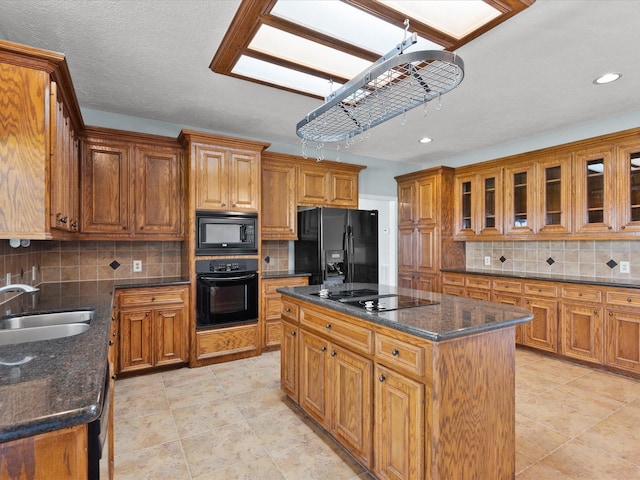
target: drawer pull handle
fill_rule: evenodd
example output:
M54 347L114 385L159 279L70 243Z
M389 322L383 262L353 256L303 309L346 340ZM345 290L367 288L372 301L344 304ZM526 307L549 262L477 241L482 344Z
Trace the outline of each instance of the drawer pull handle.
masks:
M631 298L627 298L627 302L631 302L633 300Z
M581 291L578 295L580 298L582 295Z
M598 312L595 308L594 310L594 314L597 315L598 315Z
M383 375L380 375L379 380L380 382L384 382L386 379L387 378Z
M295 337L296 336L296 332L294 331L292 331L291 334L292 337Z
M291 309L287 307L287 308L284 309L286 313L290 313L291 311Z
M322 352L326 351L327 349L326 345L325 347L324 345L321 349Z
M326 328L329 329L333 328L332 327L331 324L326 324Z
M394 348L391 353L394 356L398 356L400 352L396 349Z

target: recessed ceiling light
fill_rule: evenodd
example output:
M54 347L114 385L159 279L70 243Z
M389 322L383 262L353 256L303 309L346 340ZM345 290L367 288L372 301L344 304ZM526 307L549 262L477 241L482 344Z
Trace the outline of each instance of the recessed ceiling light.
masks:
M621 78L622 74L618 73L607 73L603 75L602 75L594 80L593 83L596 84L605 84L613 82Z
M426 144L432 142L432 139L428 137L424 137L418 141L421 143Z

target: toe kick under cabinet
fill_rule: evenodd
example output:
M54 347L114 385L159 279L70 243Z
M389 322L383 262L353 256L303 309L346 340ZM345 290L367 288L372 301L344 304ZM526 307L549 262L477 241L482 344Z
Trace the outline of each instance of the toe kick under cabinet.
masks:
M117 373L137 372L173 364L183 364L188 362L188 304L189 292L187 284L177 286L167 286L120 289L116 290L114 305L114 317L119 323Z

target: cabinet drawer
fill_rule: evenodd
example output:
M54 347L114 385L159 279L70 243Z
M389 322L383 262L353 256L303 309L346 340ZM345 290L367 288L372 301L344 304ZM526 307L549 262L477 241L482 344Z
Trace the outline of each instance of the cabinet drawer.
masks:
M471 276L465 278L465 283L466 287L485 289L489 290L491 287L491 280L487 278L482 278Z
M179 303L183 302L183 290L166 290L162 289L156 290L143 289L145 290L135 291L130 290L125 293L120 293L119 298L119 306L122 307L138 306L143 305L155 305L171 303Z
M285 298L281 298L280 311L281 317L290 321L297 323L299 318L299 308L297 304L291 302Z
M464 297L465 295L465 289L462 287L457 286L443 285L442 289L442 293L446 295L451 295L455 296Z
M332 341L336 341L346 346L351 350L358 351L369 354L373 353L373 332L368 329L337 318L333 316L325 315L321 312L305 308L300 309L300 324L314 331L324 334L329 337Z
M606 298L608 304L612 304L624 306L640 307L640 291L637 292L625 290L611 290L606 292Z
M413 375L423 376L425 372L425 348L408 343L396 338L391 337L380 333L376 333L375 338L375 355L382 363L391 368L403 371Z
M552 284L534 283L524 283L524 290L525 294L546 297L554 297L554 298L558 296L558 287Z
M305 277L291 277L289 278L282 278L263 280L263 292L266 294L278 293L276 290L279 288L285 287L306 286L308 283L308 279Z
M466 279L462 276L458 275L442 274L442 280L443 284L460 286L464 286L465 280Z
M258 348L258 329L257 325L251 325L211 331L198 332L196 336L196 346L198 359L208 358L254 350Z
M518 281L506 280L492 280L492 286L493 290L497 291L506 292L517 293L521 293L522 288L522 284Z
M563 298L579 300L583 301L596 302L601 303L603 296L601 290L595 290L577 286L572 286L570 287L566 286L562 288L562 296Z

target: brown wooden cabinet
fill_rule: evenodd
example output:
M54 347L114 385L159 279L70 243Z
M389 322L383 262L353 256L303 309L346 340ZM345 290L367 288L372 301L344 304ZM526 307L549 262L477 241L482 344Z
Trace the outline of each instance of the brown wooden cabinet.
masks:
M543 350L558 353L558 302L556 299L558 296L558 289L557 285L540 282L541 283L524 282L523 287L523 307L529 310L533 313L534 319L523 326L524 332L523 344Z
M106 238L149 239L182 239L184 235L183 220L184 198L182 153L175 142L164 139L164 146L159 138L156 144L136 143L126 137L126 132L117 132L93 128L83 144L81 184L82 201L81 218L81 233L92 239L102 235Z
M285 287L304 286L308 285L308 277L280 277L278 278L263 279L261 285L261 320L263 340L262 344L264 349L272 349L280 346L282 336L281 313L281 295L275 289Z
M534 164L532 162L522 163L521 162L516 165L509 165L504 168L504 232L507 237L512 236L526 236L535 233L537 230L534 206L535 202Z
M188 359L187 339L188 311L188 286L183 286L122 289L116 291L116 304L118 305L119 339L118 372L124 372L145 370L161 366L186 363Z
M195 146L196 164L196 209L203 210L213 210L257 212L258 208L259 176L260 152L227 148L216 145L200 144Z
M501 166L480 171L476 169L472 172L456 173L454 184L454 215L453 236L458 240L469 240L481 237L501 235L503 231L503 174Z
M0 456L3 460L0 464L0 478L15 480L42 480L46 479L65 480L86 480L88 475L87 436L87 425L83 424L34 436L0 444Z
M317 162L297 157L293 158L298 158L297 165L297 204L304 206L327 206L358 209L358 179L359 171L366 167L356 165L352 165L329 161Z
M0 112L0 121L4 140L0 146L0 175L3 179L4 190L0 197L0 234L4 238L47 239L55 238L66 239L73 238L77 223L77 154L76 133L83 127L81 114L74 95L67 64L63 55L17 44L0 41L0 82L3 98L3 106Z
M281 388L287 395L297 403L299 403L299 387L298 370L299 372L298 359L299 345L298 341L299 329L297 324L291 323L282 319L282 326L283 333L281 345Z
M429 289L433 291L440 291L440 269L463 267L465 262L464 251L464 244L452 240L453 199L449 196L453 185L453 170L445 167L441 167L396 177L398 185L398 285L416 289Z
M613 150L611 146L605 147L595 147L581 151L576 154L574 165L575 195L575 232L592 234L611 233L615 227L614 214L613 210L615 198L613 175Z
M262 240L297 240L297 227L296 168L295 164L286 159L281 160L278 155L265 152L262 159L261 180L261 192L262 190L260 209L261 236Z
M605 329L605 365L619 368L636 373L640 373L640 315L639 311L640 305L640 292L630 289L606 290Z
M366 466L370 468L372 457L372 419L371 400L373 393L371 384L373 367L372 361L335 343L343 339L348 345L351 334L356 346L363 340L362 331L339 320L323 314L317 311L304 309L302 313L303 324L300 330L300 351L299 370L300 392L299 403L303 410L313 418L336 438L360 461ZM368 338L362 346L367 350L371 350L371 335L364 335ZM323 336L310 332L308 328L324 332ZM310 319L305 329L304 318Z
M77 232L79 227L79 139L69 115L69 110L62 99L57 97L57 82L51 82L51 109L50 113L52 130L54 132L51 136L52 144L50 193L51 197L50 220L51 227L70 232Z
M375 409L375 459L374 472L379 478L390 479L418 479L425 478L423 461L424 441L423 433L425 426L424 415L424 408L425 386L409 378L381 365L375 364L375 375L374 401Z
M565 286L561 286L562 298L560 313L560 353L565 356L599 364L603 363L603 293L601 289L590 288L583 286Z

